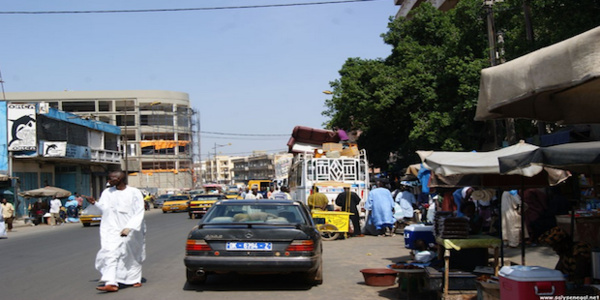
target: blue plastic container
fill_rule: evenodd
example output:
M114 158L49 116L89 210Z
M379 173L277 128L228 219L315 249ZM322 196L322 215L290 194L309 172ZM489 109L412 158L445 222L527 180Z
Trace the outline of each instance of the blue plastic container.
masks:
M405 248L410 249L415 249L415 241L422 239L429 247L433 247L435 244L435 239L433 231L433 225L414 224L416 225L411 225L404 228Z

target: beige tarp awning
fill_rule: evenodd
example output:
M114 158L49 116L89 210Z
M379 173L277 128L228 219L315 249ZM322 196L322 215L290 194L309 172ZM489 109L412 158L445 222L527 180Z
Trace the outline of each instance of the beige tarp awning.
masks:
M417 151L425 167L431 170L433 173L445 176L453 175L476 174L500 174L500 170L498 157L500 157L522 153L528 153L540 147L522 142L521 142L511 146L494 151L484 152L457 152L435 151ZM527 168L511 170L507 175L521 175L531 177L541 172L544 167L531 165Z
M500 172L500 167L498 158L521 153L528 153L540 147L521 142L512 146L489 152L456 152L434 151L417 151L425 167L433 172L430 187L457 187L461 186L496 187L537 186L555 185L567 179L570 175L566 171L534 165L518 169L502 174Z
M596 28L566 40L515 59L504 64L482 70L479 95L475 120L483 120L505 118L521 118L568 124L600 123L600 55L600 26Z
M42 188L31 190L20 192L19 195L23 197L30 197L34 198L41 197L54 197L63 198L67 197L71 195L71 192L68 191L61 188L55 187L47 186Z

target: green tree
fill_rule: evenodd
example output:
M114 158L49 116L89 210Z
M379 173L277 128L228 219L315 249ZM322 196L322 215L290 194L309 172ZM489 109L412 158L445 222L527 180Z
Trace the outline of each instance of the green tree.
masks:
M414 11L412 18L391 20L386 33L382 34L383 41L393 47L390 55L384 59L373 59L352 58L347 60L339 72L340 78L330 83L335 94L325 102L327 109L322 113L330 118L326 125L329 128L340 128L363 131L359 144L366 149L374 166L390 170L395 167L388 165L389 154L393 153L399 167L418 161L414 151L421 149L460 151L479 149L488 135L484 123L473 121L477 101L481 69L489 66L486 16L480 0L461 0L454 9L447 12L438 11L427 3L423 3ZM507 0L494 6L496 29L504 35L505 58L512 59L586 31L600 25L600 0L565 1L561 0ZM522 138L536 131L532 121L520 120L517 124L517 137ZM530 8L534 40L527 40L524 12L524 3Z
M476 126L473 117L476 103L479 72L487 63L485 37L485 25L482 20L480 6L473 1L465 1L449 13L440 12L428 4L422 4L411 19L397 19L389 23L389 31L382 35L385 42L393 47L391 55L384 60L348 59L340 71L340 79L331 83L335 95L325 103L328 109L323 113L331 118L327 125L331 128L335 127L363 130L359 143L368 150L371 162L376 166L387 168L388 153L395 153L401 166L415 161L417 149L433 149L456 150L475 149L480 142L480 126Z
M600 25L600 0L579 0L575 1L565 0L507 0L502 3L498 3L495 8L496 14L496 29L504 34L506 58L510 60L536 50L559 42L596 27ZM533 40L528 40L526 34L526 25L523 7L525 3L530 7L531 23L533 34Z

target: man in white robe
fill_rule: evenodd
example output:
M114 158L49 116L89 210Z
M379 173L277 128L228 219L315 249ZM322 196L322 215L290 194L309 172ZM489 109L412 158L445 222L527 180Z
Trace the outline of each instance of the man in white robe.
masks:
M2 214L3 213L3 209L1 205L0 206L0 239L2 239L7 238L7 234L5 224L4 218Z
M517 247L520 241L521 221L521 216L518 210L521 204L521 200L516 190L511 191L507 191L503 192L501 200L502 226L502 232L503 240L508 243L508 247Z
M102 275L100 281L105 282L104 286L97 287L98 291L115 292L119 290L119 284L132 285L140 288L142 284L142 263L145 258L145 238L144 205L143 195L138 189L126 185L124 172L118 171L110 173L108 182L112 186L103 191L99 200L86 196L86 201L102 210L102 218L100 226L101 248L97 255L95 265Z

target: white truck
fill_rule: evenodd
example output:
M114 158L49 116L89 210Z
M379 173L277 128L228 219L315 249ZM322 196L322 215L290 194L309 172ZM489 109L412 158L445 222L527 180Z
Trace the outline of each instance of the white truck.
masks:
M288 178L288 182L292 199L301 201L306 204L312 188L315 183L322 182L341 182L351 184L351 190L359 195L362 200L360 207L366 201L368 194L369 181L368 164L365 150L361 149L358 155L351 157L347 157L329 158L324 156L316 158L313 153L300 153L295 156L291 164ZM335 205L335 199L339 193L343 192L343 188L336 186L327 186L319 185L319 191L328 197L330 205Z

